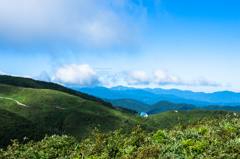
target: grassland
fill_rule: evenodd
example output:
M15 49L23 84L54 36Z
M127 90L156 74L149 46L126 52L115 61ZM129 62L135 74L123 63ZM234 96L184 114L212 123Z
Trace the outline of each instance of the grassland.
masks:
M50 82L41 81L35 80L28 78L18 77L14 77L6 75L0 75L0 83L3 84L15 86L20 87L28 88L43 89L48 89L55 90L70 94L76 96L77 96L86 100L92 101L98 103L99 103L110 108L114 108L111 103L107 102L104 101L99 98L80 92L70 89L58 84Z
M91 130L95 127L98 127L100 131L106 133L123 127L123 132L128 133L131 131L131 128L137 125L142 125L145 130L152 131L156 131L158 126L158 125L151 120L143 118L133 114L129 113L124 113L120 111L101 105L100 103L86 100L77 96L53 90L43 89L36 89L30 88L18 87L2 84L0 84L0 97L11 98L30 107L27 107L19 105L14 101L1 98L0 101L0 108L19 115L31 121L44 128L48 132L60 135L65 134L74 136L79 141L86 138L91 134ZM67 109L58 109L60 108L69 108Z

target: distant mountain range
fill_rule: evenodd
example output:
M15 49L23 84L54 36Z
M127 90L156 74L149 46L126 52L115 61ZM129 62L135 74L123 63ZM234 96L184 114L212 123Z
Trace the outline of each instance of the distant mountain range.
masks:
M144 103L135 100L127 99L103 99L106 101L111 103L115 106L121 107L129 109L135 110L140 114L141 112L145 112L149 115L151 115L165 112L175 110L180 110L189 111L194 109L203 110L220 110L235 111L240 113L240 106L222 106L214 105L197 107L193 105L189 104L181 103L178 104L167 101L160 101L152 105L148 105Z
M188 91L184 91L176 89L172 89L166 90L159 88L149 89L151 88L145 88L147 89L142 89L144 90L152 93L161 95L164 94L169 94L173 95L187 99L195 100L199 101L203 101L213 103L227 103L228 105L231 103L240 103L240 93L238 93L227 91L223 91L211 93L197 92Z
M164 100L174 103L182 103L191 104L197 106L207 106L211 105L228 106L240 106L240 93L238 93L227 91L218 92L210 93L196 92L188 91L184 91L176 89L165 90L160 88L150 89L151 88L139 89L134 88L130 87L118 86L116 87L109 88L101 87L97 87L75 88L70 88L72 89L86 93L100 98L109 99L131 99L139 101L149 105L151 105Z
M121 107L129 109L136 110L138 113L139 115L141 112L145 112L147 108L149 105L142 102L136 100L126 99L103 99L106 101L111 103L115 106Z

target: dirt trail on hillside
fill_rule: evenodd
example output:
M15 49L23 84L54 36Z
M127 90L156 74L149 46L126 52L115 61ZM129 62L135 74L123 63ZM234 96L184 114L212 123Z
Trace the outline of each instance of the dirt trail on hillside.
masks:
M14 101L19 105L27 107L31 107L29 106L28 106L19 102L18 101L11 98L1 97L0 98L1 99L5 99ZM85 100L81 102L78 106L67 108L61 108L57 106L55 106L56 108L61 109L71 109L76 108L82 105L83 102L85 102Z
M0 97L2 99L13 100L14 101L19 105L28 107L30 107L26 105L21 103L16 100L10 98Z

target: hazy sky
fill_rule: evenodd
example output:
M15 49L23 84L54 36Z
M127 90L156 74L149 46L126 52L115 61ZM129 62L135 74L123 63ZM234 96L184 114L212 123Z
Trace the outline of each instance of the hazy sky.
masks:
M0 74L20 76L59 83L68 86L101 86L110 87L120 85L143 88L148 87L155 88L155 87L168 89L173 88L196 91L209 92L228 90L240 93L240 1L233 0L134 0L18 0L0 0Z

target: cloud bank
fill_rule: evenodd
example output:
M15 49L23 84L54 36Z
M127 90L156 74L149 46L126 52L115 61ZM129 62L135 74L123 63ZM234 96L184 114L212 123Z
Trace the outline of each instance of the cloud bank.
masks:
M18 77L31 78L33 77L29 75L22 75L10 74L0 71L0 75L5 75Z
M142 71L139 71L136 70L132 71L126 71L126 80L129 85L146 85L150 83L150 79L146 72Z
M166 85L170 84L179 85L183 84L183 82L180 78L180 77L173 75L169 72L166 70L155 70L154 72L155 82L161 85Z
M56 69L55 76L53 76L51 80L54 81L67 85L74 86L79 86L77 87L86 86L90 86L97 85L99 82L98 76L96 72L87 64L77 65L73 64L71 65L65 65Z
M0 70L0 75L7 75L7 74L1 71Z
M184 80L178 76L173 74L166 70L155 70L154 72L155 82L160 85L178 85L195 86L209 86L216 87L221 86L221 84L214 81L209 80L203 77L200 77L196 80L188 81Z
M8 0L4 1L0 1L0 42L3 41L8 43L9 45L30 46L34 44L39 45L46 45L47 48L50 45L74 45L74 47L81 46L97 47L124 46L128 45L137 41L143 20L146 10L142 5L138 5L129 0L107 0L103 1L95 0L47 0Z
M119 82L124 82L128 85L144 85L155 84L164 86L168 85L172 85L179 86L179 85L186 86L200 86L213 87L217 87L221 86L221 84L211 80L209 80L203 77L200 77L196 79L187 81L188 80L184 80L178 76L173 74L166 70L161 70L159 69L154 71L152 77L145 72L140 70L127 71L119 72L112 72L111 69L105 69L102 70L97 68L98 73L87 64L78 65L74 64L70 65L66 65L59 67L55 69L54 73L51 75L44 71L38 76L34 79L50 82L55 82L63 85L70 86L79 87L94 86L99 85L108 86L109 84L114 85L119 84ZM26 76L15 75L11 76L15 76L31 78L32 77L25 75ZM6 73L0 71L0 75L9 75ZM110 70L110 72L106 71Z

